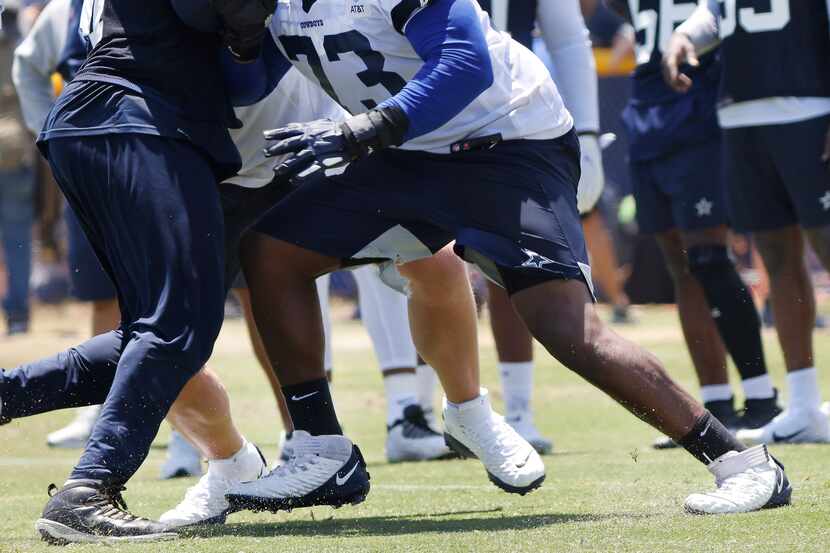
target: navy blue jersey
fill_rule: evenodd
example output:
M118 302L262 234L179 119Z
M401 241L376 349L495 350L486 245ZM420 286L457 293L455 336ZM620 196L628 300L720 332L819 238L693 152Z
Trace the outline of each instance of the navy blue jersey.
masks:
M494 25L498 30L510 33L513 39L519 42L527 48L532 49L532 35L535 25L538 4L537 0L478 0L481 7L490 14Z
M704 142L719 133L716 110L719 68L715 53L703 56L699 68L685 67L684 71L691 77L694 83L692 90L686 94L677 94L663 81L661 65L663 51L676 27L695 10L696 0L666 2L665 0L615 0L612 4L633 24L636 34L637 67L634 74L630 104L623 115L630 137L630 153L633 160L654 159L671 153L688 145Z
M223 174L234 173L239 166L239 157L227 129L235 123L232 108L226 94L218 60L220 45L217 34L199 32L183 24L174 11L169 0L84 0L80 28L93 49L65 93L72 97L61 98L50 116L43 138L83 134L123 133L148 133L188 140L208 154Z
M739 102L763 98L782 96L811 97L830 97L830 30L826 0L732 0L720 6L720 28L723 69L721 99L723 103Z

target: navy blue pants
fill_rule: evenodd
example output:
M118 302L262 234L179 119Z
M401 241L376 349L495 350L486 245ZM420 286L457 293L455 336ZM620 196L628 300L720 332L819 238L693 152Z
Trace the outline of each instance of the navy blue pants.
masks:
M137 134L62 138L48 141L48 157L54 176L78 218L103 267L115 285L122 313L121 329L103 334L58 355L2 373L0 385L4 417L16 418L63 408L103 403L103 409L82 456L70 478L100 480L106 485L122 485L142 464L161 423L184 385L207 361L222 323L224 294L224 230L216 179L208 160L187 142L154 136Z

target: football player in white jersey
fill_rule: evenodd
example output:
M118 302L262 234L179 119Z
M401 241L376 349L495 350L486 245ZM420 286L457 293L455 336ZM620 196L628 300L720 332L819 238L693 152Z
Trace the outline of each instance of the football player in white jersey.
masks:
M571 118L545 68L533 54L490 26L489 19L472 0L370 0L347 3L334 0L281 0L270 25L274 40L257 64L235 68L260 75L258 85L230 71L226 80L238 102L258 100L278 80L286 59L353 114L344 122L319 120L268 131L269 155L291 155L275 169L278 178L289 178L298 188L255 227L261 238L246 247L260 259L279 259L280 266L257 272L268 275L274 291L268 315L273 327L284 331L271 353L280 363L281 375L293 380L298 401L327 394L312 380L322 373L321 338L320 320L299 316L314 305L313 278L358 259L394 259L410 282L413 335L425 360L443 355L439 341L423 340L443 331L457 336L459 321L430 321L442 327L429 326L415 299L423 283L410 267L455 240L454 250L504 286L532 334L558 359L652 425L674 438L714 473L719 489L706 495L706 513L742 512L789 503L791 489L781 467L762 446L746 450L715 418L670 379L656 358L608 330L595 313L576 199L580 153ZM452 399L448 388L444 414L448 442L459 451L480 457L496 485L522 494L540 483L526 481L533 452L492 434L499 428L484 394ZM308 440L302 464L234 488L228 497L233 508L274 509L312 504L318 496L338 493L312 484L299 489L289 473L307 469L330 435ZM329 473L345 485L361 462L328 464ZM687 508L697 510L699 493L687 500ZM454 288L431 293L446 297L461 291ZM324 405L316 409L317 416L331 416ZM491 464L496 454L502 465Z

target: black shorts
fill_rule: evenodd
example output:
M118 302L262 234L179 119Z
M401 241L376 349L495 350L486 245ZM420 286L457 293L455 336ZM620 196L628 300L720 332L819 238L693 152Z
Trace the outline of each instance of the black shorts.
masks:
M590 285L590 269L576 201L576 190L580 175L579 147L575 132L553 140L523 140L502 142L492 148L444 155L391 149L380 151L349 166L343 174L326 178L302 186L274 208L254 227L257 231L316 252L341 259L387 259L404 262L430 256L455 239L456 253L480 266L487 275L513 292L553 279L580 279Z
M714 137L711 141L692 146L688 146L676 152L652 160L632 161L630 167L633 189L637 207L637 220L640 231L647 234L661 233L676 228L686 231L700 230L724 225L728 223L726 192L723 185L721 141Z
M735 229L741 232L767 231L797 224L805 228L818 227L830 224L830 173L827 166L821 161L826 135L830 126L830 115L795 123L730 129L724 130L724 145L727 187L731 220Z

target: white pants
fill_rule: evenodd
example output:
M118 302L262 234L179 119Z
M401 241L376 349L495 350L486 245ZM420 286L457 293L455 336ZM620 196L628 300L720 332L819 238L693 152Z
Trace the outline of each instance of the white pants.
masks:
M417 363L417 355L410 331L406 296L384 284L380 279L376 265L367 265L354 270L353 274L357 283L361 316L374 347L380 370L415 367ZM316 281L321 304L325 335L325 368L329 371L333 368L330 313L329 306L329 276L325 275Z

